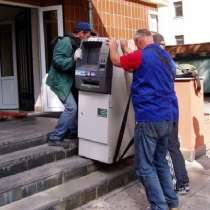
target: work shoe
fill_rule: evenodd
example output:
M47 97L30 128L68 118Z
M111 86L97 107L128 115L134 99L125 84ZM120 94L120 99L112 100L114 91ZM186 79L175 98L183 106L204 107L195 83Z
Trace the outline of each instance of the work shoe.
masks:
M76 133L71 133L67 132L64 137L66 139L77 139L78 138L78 134Z
M49 132L48 134L47 132L46 138L47 142L54 140L61 140L59 139L53 139L51 136L53 132Z
M55 136L51 134L53 134L53 132L49 132L47 135L47 139L46 137L47 141L47 142L52 141L63 141L64 138L54 137Z

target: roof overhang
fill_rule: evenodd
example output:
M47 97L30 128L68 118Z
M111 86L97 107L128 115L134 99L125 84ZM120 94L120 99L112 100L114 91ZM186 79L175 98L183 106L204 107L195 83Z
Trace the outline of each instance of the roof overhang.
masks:
M169 3L168 0L141 0L147 3L157 4L155 5L159 6L168 6Z
M166 50L172 55L172 57L176 58L187 57L205 57L210 56L210 43L199 43L197 44L188 44L182 45L170 46L166 46Z

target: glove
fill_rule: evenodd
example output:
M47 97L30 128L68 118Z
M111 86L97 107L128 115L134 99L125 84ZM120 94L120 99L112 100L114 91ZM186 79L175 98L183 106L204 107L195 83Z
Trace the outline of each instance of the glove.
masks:
M76 62L79 58L81 61L82 57L82 52L81 48L79 48L75 51L74 55L74 59Z

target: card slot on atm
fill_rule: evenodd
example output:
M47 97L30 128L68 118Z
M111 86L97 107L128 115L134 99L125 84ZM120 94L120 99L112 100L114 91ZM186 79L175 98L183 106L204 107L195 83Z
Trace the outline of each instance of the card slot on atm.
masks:
M100 81L93 80L83 79L82 82L82 86L90 86L99 87L97 88L101 87L98 85L100 85L99 82Z

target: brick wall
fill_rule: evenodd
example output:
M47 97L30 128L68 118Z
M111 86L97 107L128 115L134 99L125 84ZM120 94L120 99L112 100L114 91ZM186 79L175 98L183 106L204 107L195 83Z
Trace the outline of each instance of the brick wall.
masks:
M64 8L64 23L65 31L72 31L76 22L83 21L88 21L88 1L86 0L63 0Z
M136 29L143 28L148 28L148 10L154 10L157 8L153 5L144 3L139 0L92 0L93 6L93 23L94 29L98 32L100 36L108 36L118 38L122 38L131 39ZM64 0L64 8L65 30L71 32L74 26L75 22L82 21L88 21L88 4L86 0Z
M154 10L157 8L153 5L147 4L139 0L102 0L104 1L98 0L92 0L93 4L93 16L94 28L98 31L100 35L109 36L117 38L123 38L130 39L133 37L133 33L138 29L143 28L148 28L148 10Z

